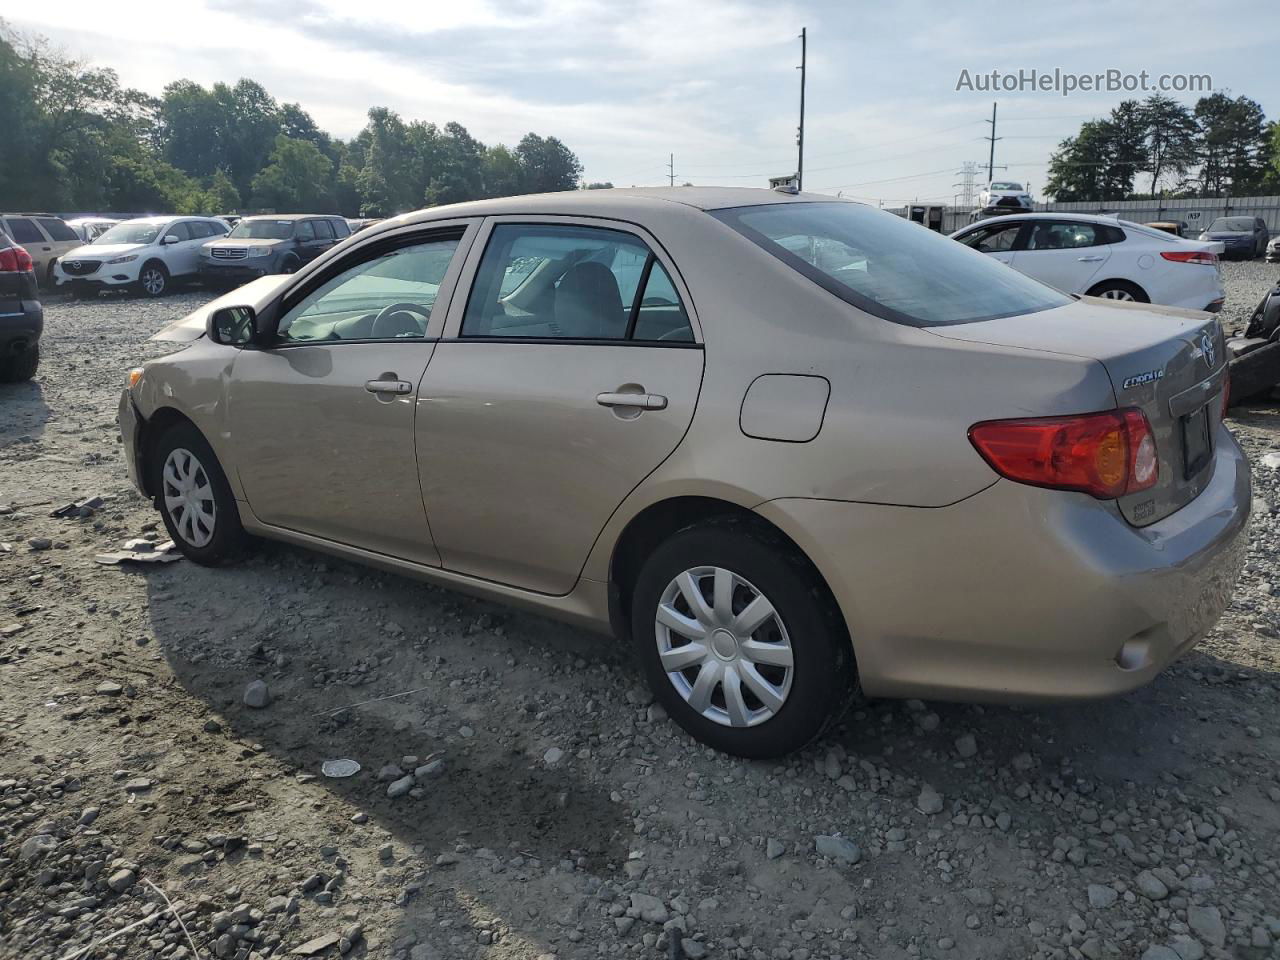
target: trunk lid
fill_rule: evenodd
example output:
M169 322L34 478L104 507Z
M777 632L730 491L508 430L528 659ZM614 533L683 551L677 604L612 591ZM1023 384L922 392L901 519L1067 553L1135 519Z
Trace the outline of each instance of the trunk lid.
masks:
M1119 499L1118 506L1129 522L1140 527L1165 518L1195 498L1211 479L1214 459L1211 452L1221 415L1221 393L1225 383L1226 352L1222 330L1215 319L1200 312L1146 304L1110 302L1084 298L1068 306L1037 314L929 329L934 334L953 339L1036 350L1093 359L1101 363L1110 377L1118 408L1140 408L1151 425L1159 455L1159 479L1154 487Z

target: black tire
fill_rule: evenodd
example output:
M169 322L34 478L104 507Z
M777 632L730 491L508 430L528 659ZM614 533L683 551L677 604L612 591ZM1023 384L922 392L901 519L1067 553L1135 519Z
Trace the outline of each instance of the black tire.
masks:
M16 354L5 357L0 363L0 382L20 382L32 379L37 372L40 356L38 343L31 345L26 349Z
M164 264L158 261L148 261L140 270L137 286L139 293L143 296L151 298L157 298L164 295L168 291L170 284L170 275Z
M1124 301L1128 300L1133 302L1150 303L1150 298L1142 288L1128 281L1116 279L1100 282L1088 290L1087 295Z
M168 427L157 440L149 455L150 481L148 487L154 495L168 534L185 557L196 563L207 566L219 566L235 561L242 554L247 538L242 527L234 495L212 449L197 429L189 423L183 422ZM198 469L192 471L196 488L208 490L214 505L211 537L205 542L200 542L204 528L193 539L189 528L183 526L183 507L175 517L165 493L179 493L178 489L171 487L164 472L171 454L183 451L195 459ZM201 473L205 482L201 484Z
M808 561L777 536L739 521L706 523L680 531L661 544L643 564L632 592L631 631L638 655L653 692L671 717L696 739L720 751L748 758L778 757L805 747L842 716L854 687L855 671L851 642L832 599ZM763 637L762 628L749 636L753 639L781 639L778 624L785 628L793 658L789 690L774 714L751 726L732 726L703 715L686 701L660 659L656 615L664 594L684 572L706 567L726 569L746 583L734 586L732 612L739 613L740 589L750 598L750 587L766 598L778 615L772 638ZM714 686L710 709L726 705L725 686ZM781 667L759 667L760 671L774 671L770 682L783 685ZM692 687L691 669L679 675ZM747 693L759 709L764 702Z
M293 274L301 267L301 261L297 256L290 254L281 259L280 272L283 274Z

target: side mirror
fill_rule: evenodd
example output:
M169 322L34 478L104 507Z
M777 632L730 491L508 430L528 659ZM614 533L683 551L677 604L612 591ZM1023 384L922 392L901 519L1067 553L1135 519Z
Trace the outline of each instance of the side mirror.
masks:
M170 234L165 236L162 240L162 245L168 245L175 244L179 242L179 238L175 235Z
M245 306L219 308L211 313L207 323L207 335L212 342L236 347L243 347L253 342L256 329L256 314L253 308Z

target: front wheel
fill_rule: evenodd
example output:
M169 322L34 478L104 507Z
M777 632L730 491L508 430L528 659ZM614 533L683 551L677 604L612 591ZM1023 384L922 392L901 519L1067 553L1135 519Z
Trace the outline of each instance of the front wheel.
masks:
M157 442L151 461L155 472L150 487L156 497L167 531L184 556L197 563L208 566L222 565L238 557L244 545L245 537L234 496L212 449L197 429L189 423L179 423L167 429Z
M853 685L853 658L849 638L829 596L809 564L788 544L738 522L691 527L674 535L655 550L641 569L632 596L632 634L651 688L670 716L695 738L723 752L751 758L777 757L804 747L841 715Z
M139 275L138 285L140 290L145 296L153 298L162 296L167 290L169 283L169 274L164 265L157 262L150 262L144 265Z
M0 382L20 382L32 379L38 370L40 356L38 343L29 346L25 349L0 360Z

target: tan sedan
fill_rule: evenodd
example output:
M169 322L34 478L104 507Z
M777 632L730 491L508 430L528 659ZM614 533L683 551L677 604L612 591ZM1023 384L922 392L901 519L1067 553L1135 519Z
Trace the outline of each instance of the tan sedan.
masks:
M1072 699L1120 693L1144 683L1198 640L1226 606L1240 565L1250 496L1248 464L1221 420L1226 363L1219 329L1205 314L1070 298L915 225L860 204L759 190L685 188L579 192L468 203L394 218L352 237L295 275L261 278L180 321L160 336L192 343L133 372L120 406L129 469L188 558L213 565L233 557L249 533L311 547L609 631L634 643L656 694L679 723L704 742L744 756L778 755L806 744L840 713L856 683L869 695L975 699Z

